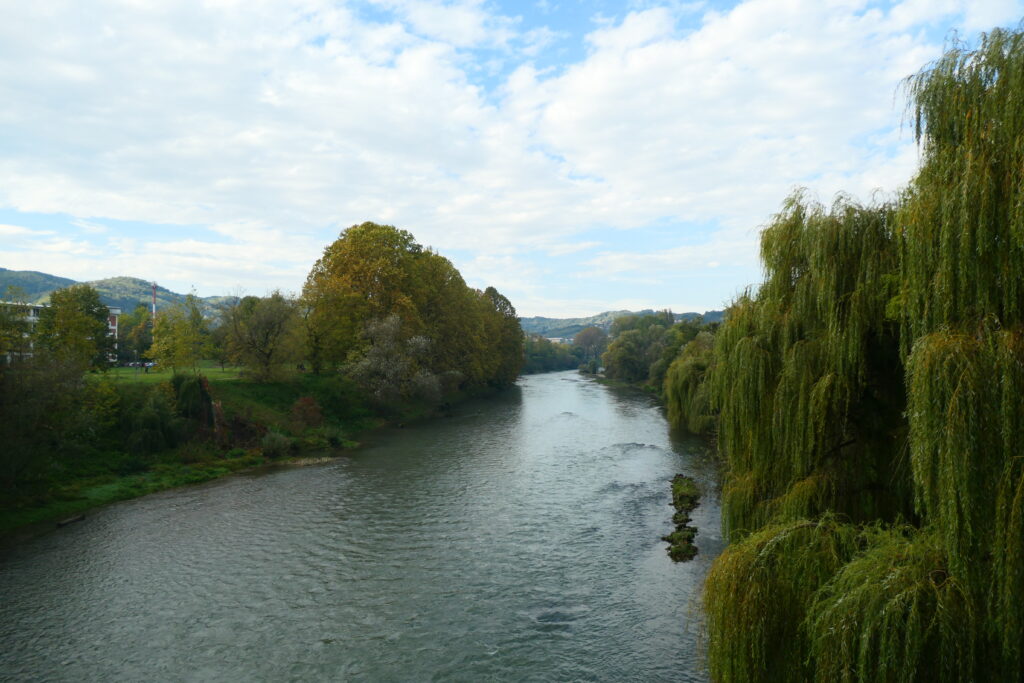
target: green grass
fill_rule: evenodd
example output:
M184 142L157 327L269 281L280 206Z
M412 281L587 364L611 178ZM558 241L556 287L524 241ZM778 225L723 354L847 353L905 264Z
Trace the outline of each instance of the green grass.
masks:
M154 384L170 380L172 376L170 369L156 366L149 368L147 373L144 368L120 367L113 368L106 372L105 376L119 384L125 383ZM223 370L219 364L211 360L204 360L199 363L199 372L206 377L212 383L235 381L241 378L242 369L238 367L227 367Z
M68 482L54 491L50 500L40 505L4 509L0 511L0 537L6 536L23 527L59 520L105 504L134 498L167 489L211 480L238 471L266 464L267 460L256 451L240 457L191 464L175 463L160 463L143 473L121 476L112 473Z
M423 419L437 413L437 406L406 405L386 419L371 409L357 386L335 373L317 375L293 371L277 382L258 382L245 378L239 368L221 369L217 363L208 360L200 363L199 370L209 382L209 392L229 424L248 423L254 427L246 439L218 446L211 438L194 438L166 451L139 456L125 452L126 435L122 432L111 434L100 449L85 452L82 457L67 461L47 482L38 482L35 490L0 495L0 537L12 536L19 530L30 533L52 528L52 523L95 507L175 487L209 480L241 470L272 463L287 463L336 448L355 448L354 435L388 423ZM172 372L153 368L147 373L135 368L115 368L94 379L113 383L123 408L143 404L155 385L172 380ZM266 457L261 448L260 427L281 433L290 443L286 456L279 460ZM322 410L322 425L301 424L293 415L293 407L301 397L313 397ZM491 389L448 396L449 403L455 403L495 391Z

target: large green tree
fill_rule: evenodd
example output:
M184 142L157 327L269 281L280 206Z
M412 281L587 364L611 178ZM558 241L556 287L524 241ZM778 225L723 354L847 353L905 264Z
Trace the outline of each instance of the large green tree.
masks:
M1024 33L998 30L982 37L978 50L955 47L907 83L923 159L919 173L893 206L862 207L841 196L829 210L794 195L761 236L766 283L732 305L718 334L706 378L711 400L699 400L694 369L676 372L677 414L718 411L717 440L726 468L722 513L731 544L714 563L704 586L711 674L719 681L1023 681L1024 673L1024 471L1018 445L1024 432L1024 140Z
M119 320L118 351L119 358L124 361L139 361L147 357L152 341L153 322L150 308L143 304L139 304L132 311L122 315Z
M301 322L297 303L277 291L265 297L246 296L224 310L222 325L226 332L226 342L232 358L247 368L254 378L264 381L269 380L287 364L296 362L302 354Z
M573 342L575 347L579 347L582 351L582 360L586 362L600 358L601 354L605 351L608 341L608 336L605 331L597 327L592 326L583 329L575 335Z
M153 339L149 355L162 366L170 368L174 372L186 370L197 372L199 362L205 354L207 349L208 328L201 311L197 297L189 294L184 302L167 307L158 312L153 329Z
M522 361L522 338L513 306L492 287L483 293L468 287L456 268L444 257L418 244L410 233L392 226L365 223L347 228L335 242L328 246L309 274L299 306L306 337L306 355L315 372L330 368L365 366L362 360L380 355L372 349L377 340L391 339L396 348L417 337L426 341L416 358L417 367L436 377L444 389L505 384L514 380ZM381 326L387 320L388 335L369 333L369 325Z
M109 309L102 302L97 291L92 286L81 284L54 291L51 295L49 305L41 310L34 336L34 344L39 352L50 354L85 368L102 369L108 368L115 349L115 340L108 332Z

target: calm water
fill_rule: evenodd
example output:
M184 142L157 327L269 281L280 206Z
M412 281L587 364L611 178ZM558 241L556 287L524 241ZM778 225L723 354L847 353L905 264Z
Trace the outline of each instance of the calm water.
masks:
M700 441L673 441L660 411L646 396L613 391L570 372L528 377L509 393L464 407L455 417L372 435L365 448L325 465L237 477L111 506L74 525L0 553L0 680L120 680L619 681L704 680L695 597L710 561L722 547L711 471ZM672 564L659 537L671 530L669 480L677 471L696 475L708 492L695 514L700 554L692 564Z

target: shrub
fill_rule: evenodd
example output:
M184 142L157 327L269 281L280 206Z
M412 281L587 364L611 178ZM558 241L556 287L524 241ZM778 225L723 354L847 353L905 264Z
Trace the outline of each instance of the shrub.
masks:
M291 409L291 416L293 423L297 426L299 430L310 427L317 427L321 425L323 421L322 409L316 399L310 396L302 396L295 401Z
M278 432L268 431L261 440L261 447L263 452L266 457L273 458L281 457L285 455L293 449L293 441L288 437Z

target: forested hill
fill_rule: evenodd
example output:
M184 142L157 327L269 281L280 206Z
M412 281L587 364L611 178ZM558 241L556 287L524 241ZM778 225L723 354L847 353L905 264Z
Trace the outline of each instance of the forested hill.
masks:
M0 299L9 287L15 287L21 290L32 302L54 290L76 284L73 280L36 271L15 271L0 267Z
M97 290L104 304L119 307L126 313L131 311L140 303L149 306L152 301L152 293L151 282L139 278L120 276L85 282ZM34 271L17 271L0 268L0 298L4 297L9 286L20 288L30 303L47 303L51 292L77 283L75 280ZM176 293L158 285L157 290L157 305L160 309L184 302L186 295ZM235 297L219 296L200 298L200 306L206 316L213 315L222 303L233 301Z
M638 316L651 315L656 312L650 309L639 311L633 311L623 310L602 312L593 316L582 318L559 318L537 317L521 318L521 328L528 334L535 334L547 337L571 337L583 329L593 326L608 331L613 321L617 318L625 316ZM704 322L721 322L724 311L708 311L703 314ZM676 322L702 315L694 312L675 314Z

